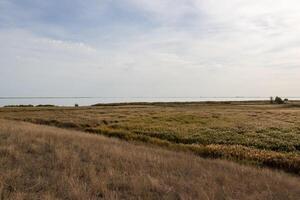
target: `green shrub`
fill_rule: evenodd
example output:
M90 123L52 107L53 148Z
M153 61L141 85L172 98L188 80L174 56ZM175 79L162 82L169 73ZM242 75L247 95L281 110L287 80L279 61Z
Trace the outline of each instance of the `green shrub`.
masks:
M275 103L279 104L283 104L284 102L280 97L276 96L275 101Z

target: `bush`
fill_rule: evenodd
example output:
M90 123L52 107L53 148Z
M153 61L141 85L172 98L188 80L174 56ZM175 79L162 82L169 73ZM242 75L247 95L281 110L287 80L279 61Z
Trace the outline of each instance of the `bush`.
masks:
M284 102L281 98L277 96L275 99L275 103L279 104L283 104Z

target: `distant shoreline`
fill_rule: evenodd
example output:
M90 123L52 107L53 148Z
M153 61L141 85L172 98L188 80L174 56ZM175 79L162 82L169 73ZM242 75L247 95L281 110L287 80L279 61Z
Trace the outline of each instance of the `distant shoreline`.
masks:
M197 97L197 96L192 97L186 96L187 97L181 96L177 96L157 97L151 97L144 96L146 97L141 96L127 97L115 97L87 96L46 96L42 97L36 96L2 96L0 99L268 99L271 97L269 96L265 97L259 96L232 96L234 97L228 96L211 96L213 97L205 96L201 96ZM298 98L300 101L300 96L283 96L286 98L293 98L291 99Z
M7 106L14 106L16 107L22 105L25 107L27 105L37 106L40 105L47 105L73 107L76 103L80 106L103 105L131 105L136 104L140 105L163 104L198 104L202 103L219 104L242 103L252 103L269 102L271 97L0 97L0 107ZM296 101L300 101L300 97L283 97L288 98L291 102Z
M80 107L95 107L116 106L169 106L200 105L272 105L269 100L246 100L244 101L191 101L179 102L181 101L173 102L130 102L108 103L98 103L90 105L83 105ZM6 108L23 108L52 107L74 107L74 105L67 105L43 104L12 104L8 105L4 105L1 107ZM300 100L291 100L287 105L297 105L300 101Z

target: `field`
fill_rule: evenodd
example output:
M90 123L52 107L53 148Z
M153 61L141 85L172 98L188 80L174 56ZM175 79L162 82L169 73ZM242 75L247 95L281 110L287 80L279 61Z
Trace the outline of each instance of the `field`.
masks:
M46 108L0 108L0 118L12 120L19 120L34 123L72 129L85 132L104 135L111 137L117 137L129 141L137 141L155 145L178 151L189 151L204 157L232 160L242 163L279 169L300 175L300 107L297 102L285 105L271 105L265 102L258 102L232 103L181 103L129 104L103 105L91 107L67 108L58 107Z
M247 200L258 199L290 200L297 199L300 195L300 181L299 177L267 169L260 169L225 161L204 159L189 153L171 151L152 145L136 144L92 134L86 134L82 132L28 123L5 120L0 120L0 199L11 199L15 200L28 199L119 199L243 199Z

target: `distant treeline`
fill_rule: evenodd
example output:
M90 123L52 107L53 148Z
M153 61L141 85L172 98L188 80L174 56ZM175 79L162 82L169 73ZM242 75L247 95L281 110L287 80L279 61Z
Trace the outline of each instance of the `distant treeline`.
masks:
M3 107L7 107L11 108L18 107L58 107L55 105L47 104L43 104L42 106L42 104L34 106L34 105L29 104L27 105L7 105Z
M207 104L214 104L212 105L220 104L220 105L224 104L228 105L229 104L265 104L269 102L270 101L264 100L255 100L251 101L206 101L188 102L134 102L116 103L100 103L92 105L93 106L123 106L138 105L136 106L143 105L147 105L162 106L181 105L188 105Z

